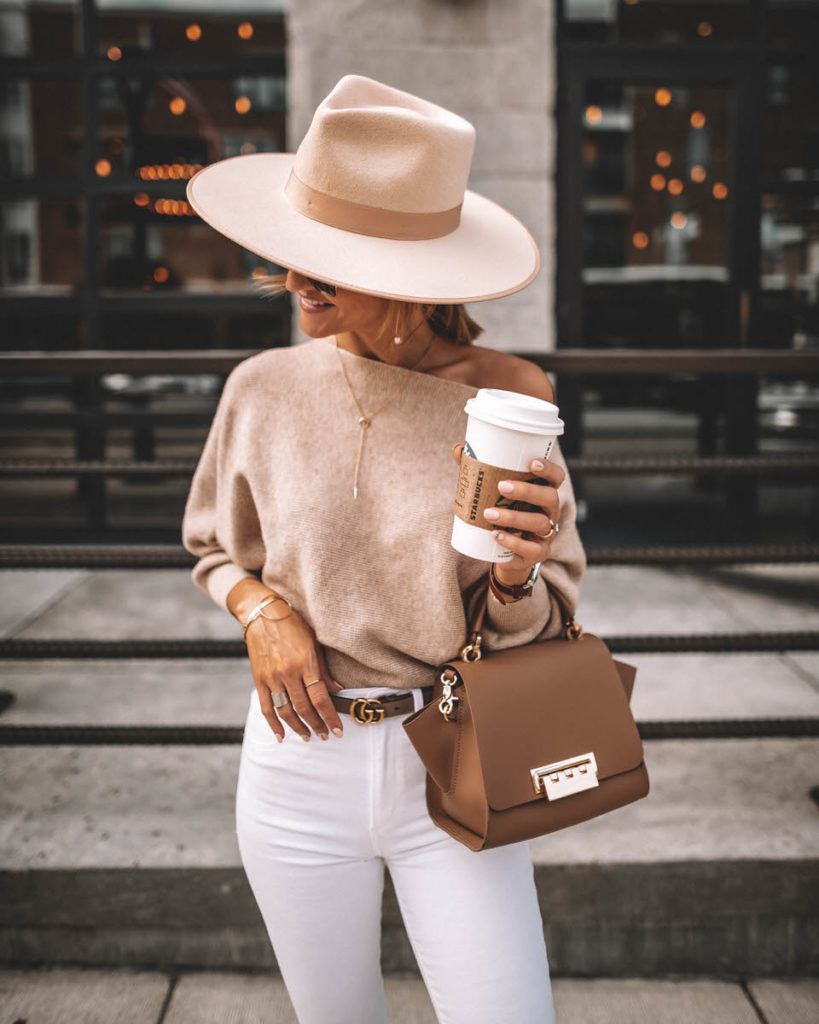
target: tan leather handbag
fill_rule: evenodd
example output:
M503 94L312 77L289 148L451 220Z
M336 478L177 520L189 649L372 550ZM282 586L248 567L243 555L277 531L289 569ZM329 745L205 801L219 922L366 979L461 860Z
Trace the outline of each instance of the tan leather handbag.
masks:
M480 628L486 609L486 593L479 602L468 642L456 658L437 667L433 700L401 722L427 769L426 798L429 814L437 825L474 852L525 840L581 822L647 796L650 788L642 744L629 704L636 668L613 660L603 640L586 633L568 616L564 615L565 636L498 651L482 652Z

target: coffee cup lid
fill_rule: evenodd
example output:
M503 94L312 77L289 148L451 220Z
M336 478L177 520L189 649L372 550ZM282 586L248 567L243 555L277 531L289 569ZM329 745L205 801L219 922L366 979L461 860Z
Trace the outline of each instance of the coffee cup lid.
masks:
M560 436L564 433L564 423L559 417L559 410L557 406L544 400L531 396L506 390L482 388L471 398L467 400L464 410L470 415L485 422L510 429L530 433Z

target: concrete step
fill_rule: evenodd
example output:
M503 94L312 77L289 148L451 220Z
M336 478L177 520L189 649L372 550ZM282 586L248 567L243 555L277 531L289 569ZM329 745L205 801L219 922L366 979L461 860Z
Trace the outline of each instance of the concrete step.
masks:
M251 1024L297 1024L290 1001L281 980L267 976L218 972L172 975L157 972L73 970L60 969L0 971L0 996L8 1020L26 1020L43 1024L109 1024L114 1019L123 1024L220 1024L228 1020ZM819 1014L819 982L814 979L755 979L744 983L699 978L686 980L604 979L575 980L554 979L553 993L557 1022L565 1024L686 1024L759 1024L758 1007L766 1024L813 1024ZM435 1024L436 1017L422 980L389 978L384 985L391 1024Z
M819 783L814 740L647 741L645 754L653 786L648 800L531 843L553 971L559 975L646 976L665 972L787 975L816 971L819 826L809 791ZM119 964L259 969L274 966L269 944L239 861L232 821L239 748L182 746L0 747L0 900L8 912L0 928L0 959L7 963ZM1 662L2 685L17 697L2 719L10 724L156 724L243 725L252 683L247 660L59 660ZM587 628L602 634L818 628L819 569L810 565L674 572L655 568L592 568L585 584L581 618ZM0 572L0 635L24 637L237 637L238 625L191 585L187 571L24 571ZM819 654L781 655L647 655L631 658L639 670L632 707L638 720L816 716L819 705ZM384 902L383 961L388 972L417 970L390 886Z
M804 974L818 969L819 820L808 790L817 783L819 740L707 740L703 741L650 741L645 745L652 786L650 797L584 824L534 840L531 846L552 965L558 975L651 976L666 972L777 975ZM0 931L0 961L17 965L37 962L255 968L273 965L272 953L239 860L233 817L239 747L16 747L3 750L3 789L0 795L0 903L7 909ZM388 886L383 913L383 961L386 972L417 970L392 889Z

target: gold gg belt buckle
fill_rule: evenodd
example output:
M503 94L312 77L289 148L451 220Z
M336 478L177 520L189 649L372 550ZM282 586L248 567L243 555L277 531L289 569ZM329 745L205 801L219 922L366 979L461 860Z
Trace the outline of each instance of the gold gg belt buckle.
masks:
M383 719L385 712L381 702L376 698L355 698L350 707L350 714L357 723L364 724L374 724L379 722Z

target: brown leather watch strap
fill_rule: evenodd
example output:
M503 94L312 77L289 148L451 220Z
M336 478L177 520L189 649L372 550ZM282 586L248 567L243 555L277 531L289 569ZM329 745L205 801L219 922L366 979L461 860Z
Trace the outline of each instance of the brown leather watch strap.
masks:
M491 563L489 573L489 587L493 593L503 604L508 604L512 602L508 599L517 600L529 595L532 592L522 584L516 585L506 585L496 578L494 570L494 563Z

